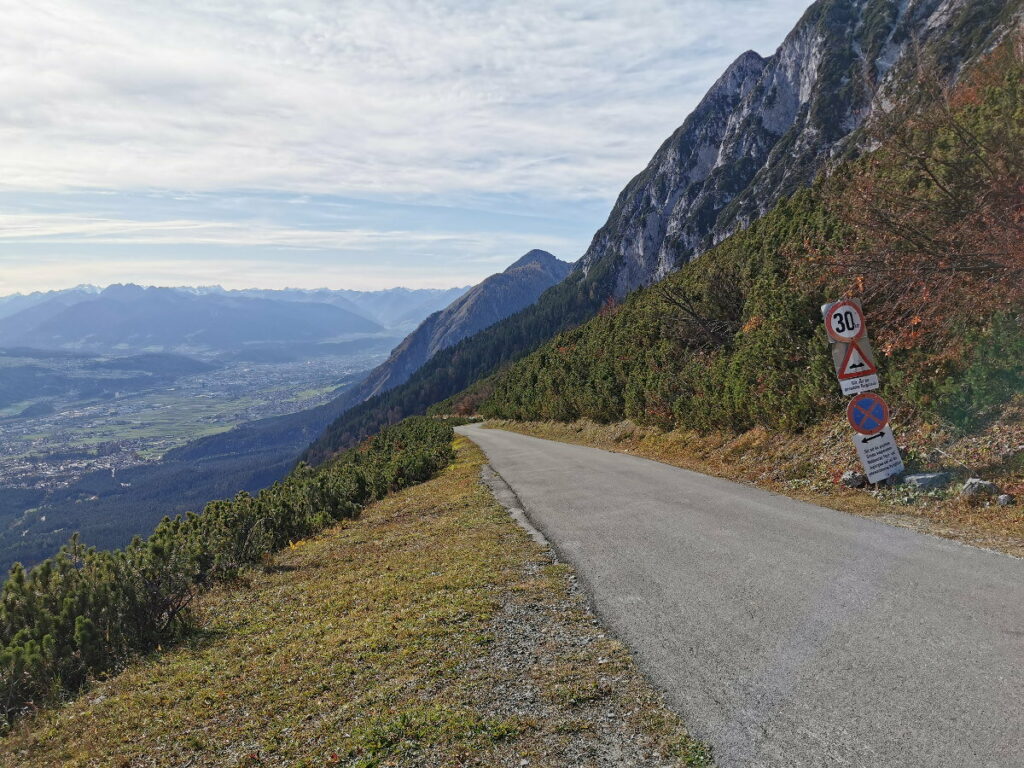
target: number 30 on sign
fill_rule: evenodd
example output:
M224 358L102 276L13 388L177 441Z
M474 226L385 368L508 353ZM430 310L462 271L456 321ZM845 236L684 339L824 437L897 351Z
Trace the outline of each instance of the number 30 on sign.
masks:
M859 305L851 301L841 301L828 308L825 317L826 328L829 335L834 341L843 342L850 342L861 338L865 332L865 322L863 313Z

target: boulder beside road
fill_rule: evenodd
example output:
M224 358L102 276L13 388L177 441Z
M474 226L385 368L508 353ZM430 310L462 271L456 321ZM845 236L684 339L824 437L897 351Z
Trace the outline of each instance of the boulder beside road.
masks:
M922 490L930 490L943 488L950 484L952 480L952 475L948 472L938 472L934 473L927 473L911 474L904 476L903 481L905 484L910 485Z
M964 484L961 491L961 495L969 499L981 499L1000 495L1000 489L995 483L977 478L970 478Z
M868 484L868 479L863 473L850 470L845 472L840 479L840 483L847 487L856 489L863 488Z

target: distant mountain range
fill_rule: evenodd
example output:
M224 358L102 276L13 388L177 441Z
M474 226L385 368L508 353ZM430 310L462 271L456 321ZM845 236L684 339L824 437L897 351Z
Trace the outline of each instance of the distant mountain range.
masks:
M267 299L325 303L340 307L377 323L390 331L411 331L428 315L443 308L468 290L469 286L441 289L413 289L401 287L374 291L367 291L319 289L256 289L226 290L218 288L195 289L204 293L217 293L222 295L255 297Z
M464 286L447 289L411 289L400 287L379 291L365 292L341 290L335 291L365 314L391 330L412 330L428 315L444 308L472 287Z
M34 292L26 294L17 293L0 297L0 320L40 304L51 302L60 303L66 306L95 296L100 293L101 289L87 284L68 289Z
M572 266L536 249L469 290L422 291L403 288L369 293L330 291L225 291L221 289L143 289L136 286L115 286L100 292L81 290L88 300L72 303L71 309L127 296L144 304L171 302L178 307L255 307L266 314L265 304L291 309L290 319L318 321L327 310L353 316L352 307L390 322L406 322L445 297L454 297L442 310L434 312L394 350L390 358L360 382L360 376L347 377L340 395L318 407L248 422L227 431L201 438L166 453L160 461L118 471L116 479L104 470L90 473L52 494L44 503L46 530L61 529L60 534L34 530L30 537L0 533L0 564L15 558L32 561L58 547L65 530L79 530L88 543L106 548L125 544L134 534L147 534L161 517L199 509L209 500L231 496L241 489L254 492L282 478L295 465L297 456L339 415L374 392L398 384L429 359L431 355L533 303L545 289L565 278ZM126 388L149 383L154 375L187 373L189 364L205 367L204 363L173 355L146 353L86 364L89 368L109 372L126 371L125 376L101 380L97 386ZM259 343L217 358L223 361L279 362L294 359L291 354L314 357L322 350L341 354L367 344L381 345L387 339L376 336L344 342ZM18 377L0 378L0 405L25 399L26 387L43 388L56 394L83 385L76 379L63 380L37 365L4 368ZM52 354L17 348L8 354L31 357ZM381 325L365 318L357 318L379 330ZM91 498L86 514L80 499ZM43 302L34 307L41 316ZM132 328L131 319L121 323Z
M85 285L73 289L0 298L0 346L28 346L46 349L74 349L105 353L115 350L233 351L256 343L301 343L334 341L361 336L402 333L464 292L466 288L438 289L394 289L370 292L318 290L225 290L218 287L186 288L144 287L128 284L100 289Z

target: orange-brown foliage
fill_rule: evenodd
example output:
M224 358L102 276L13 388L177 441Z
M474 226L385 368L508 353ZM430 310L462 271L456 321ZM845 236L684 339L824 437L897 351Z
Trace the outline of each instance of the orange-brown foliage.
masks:
M1024 51L1020 44L1005 44L955 89L944 89L935 77L924 72L915 87L928 90L927 107L910 114L893 114L879 124L886 137L885 146L864 159L832 201L834 208L853 229L857 245L835 263L850 293L863 296L872 308L873 326L884 351L945 342L963 323L1002 311L1017 313L1024 307Z

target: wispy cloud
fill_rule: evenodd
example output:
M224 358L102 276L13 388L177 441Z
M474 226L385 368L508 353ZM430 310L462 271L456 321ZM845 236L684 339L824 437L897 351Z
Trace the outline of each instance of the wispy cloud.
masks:
M523 233L505 235L493 232L461 232L356 229L324 230L262 225L225 221L183 220L141 221L85 217L72 214L43 216L35 215L0 215L0 242L21 243L76 243L165 245L170 244L216 245L242 247L253 246L321 250L361 250L389 245L479 247L482 243L523 238Z
M32 187L289 188L303 191L437 193L446 190L523 190L605 196L638 170L638 163L681 119L725 63L751 44L777 43L804 3L791 0L711 0L604 2L466 2L379 0L371 3L309 0L289 3L183 0L131 3L102 0L37 0L8 6L0 29L0 118L5 185Z
M726 64L746 48L773 49L808 0L522 0L516 3L443 0L298 0L285 4L263 0L150 0L36 0L5 7L0 37L0 189L57 195L74 190L218 192L269 191L283 195L345 195L368 199L443 204L457 199L468 207L482 195L516 196L525 201L609 201L684 117ZM194 228L182 227L181 236L197 236ZM62 210L57 213L95 214L87 210Z
M145 284L174 285L218 283L227 287L284 286L311 288L326 286L366 289L386 288L399 284L434 287L470 284L507 266L511 254L520 254L540 244L561 253L572 247L571 239L529 230L473 229L383 230L359 229L321 229L215 220L125 220L74 215L0 214L0 295L84 283L136 282ZM385 255L398 249L403 257L400 269Z
M501 270L507 263L483 264L451 263L443 274L422 261L413 261L400 274L387 265L371 261L363 261L356 272L352 264L342 259L301 257L288 259L288 270L282 270L280 260L256 258L256 254L235 258L222 256L214 259L191 256L106 257L92 260L77 252L23 261L0 269L0 295L84 284L103 286L115 283L130 283L165 286L202 285L220 285L226 288L285 287L314 289L329 286L366 290L386 289L401 285L410 287L441 288L474 284L480 277ZM69 280L69 265L75 265L77 279Z

